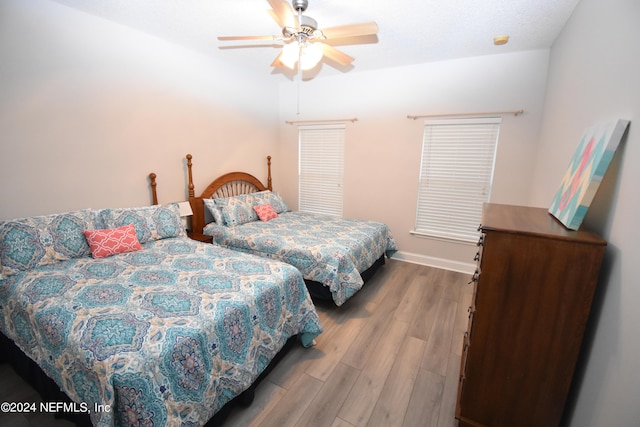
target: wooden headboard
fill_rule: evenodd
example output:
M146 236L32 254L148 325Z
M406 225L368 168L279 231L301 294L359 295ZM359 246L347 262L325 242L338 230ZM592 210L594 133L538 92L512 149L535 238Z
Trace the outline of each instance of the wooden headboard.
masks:
M230 197L259 191L272 190L271 163L271 156L267 156L267 164L268 174L266 186L254 176L245 172L230 172L218 177L211 182L200 195L196 197L194 189L192 169L192 154L186 154L188 173L188 192L189 200L193 213L191 224L192 232L202 234L204 226L206 225L205 216L205 208L203 199L208 198Z
M152 194L152 201L153 205L157 205L158 203L157 191L156 186L157 186L156 179L156 174L152 172L148 175L150 183Z

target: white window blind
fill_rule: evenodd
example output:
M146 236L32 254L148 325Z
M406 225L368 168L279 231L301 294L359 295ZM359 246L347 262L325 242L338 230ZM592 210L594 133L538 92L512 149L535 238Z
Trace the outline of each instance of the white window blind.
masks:
M337 216L342 216L343 204L343 178L345 127L344 123L335 125L309 126L299 127L299 211L327 214Z
M412 233L448 239L473 242L478 238L477 228L481 220L482 204L490 199L496 150L501 118L487 118L455 119L425 121L422 151L422 156L415 228Z

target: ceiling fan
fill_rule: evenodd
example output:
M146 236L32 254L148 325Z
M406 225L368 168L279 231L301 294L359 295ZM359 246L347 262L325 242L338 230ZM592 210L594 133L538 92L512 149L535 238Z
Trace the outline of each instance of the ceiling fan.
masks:
M316 21L312 18L302 14L308 7L308 0L292 0L291 5L285 0L267 0L272 8L269 12L282 29L282 35L274 36L219 36L218 39L222 41L280 41L284 43L282 51L272 63L273 67L285 66L293 70L298 62L300 70L309 70L316 66L324 56L343 66L350 65L355 59L326 42L353 37L376 35L379 29L375 22L370 22L338 26L319 29Z

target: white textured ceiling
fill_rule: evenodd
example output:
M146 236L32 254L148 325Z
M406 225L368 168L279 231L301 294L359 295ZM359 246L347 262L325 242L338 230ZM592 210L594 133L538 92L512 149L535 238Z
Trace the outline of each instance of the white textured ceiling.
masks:
M320 75L329 75L466 57L545 48L551 47L579 0L411 0L397 1L369 0L309 0L309 6L305 14L315 19L321 28L362 22L375 21L380 29L378 35L365 44L335 46L356 59L348 69L326 61L313 72ZM264 73L282 73L269 66L280 51L275 44L251 42L219 42L216 37L222 35L281 35L281 30L268 13L270 7L266 0L54 0L59 3L145 32L197 50L207 55ZM510 35L509 44L494 47L493 38L499 35Z

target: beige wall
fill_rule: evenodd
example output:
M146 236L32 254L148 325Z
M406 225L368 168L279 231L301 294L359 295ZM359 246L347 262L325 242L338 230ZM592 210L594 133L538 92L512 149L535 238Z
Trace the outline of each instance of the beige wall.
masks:
M294 207L297 203L297 126L285 124L285 120L324 119L357 117L357 122L346 124L345 181L344 215L383 221L389 225L401 249L398 257L420 263L467 271L474 269L472 259L477 247L413 236L409 232L414 226L423 126L424 120L409 120L406 115L525 109L523 116L504 115L498 146L492 202L526 204L533 170L548 64L548 50L486 56L368 72L356 72L334 77L319 77L301 84L286 82L280 83L280 111L281 149L279 153L275 186ZM300 114L296 114L299 85Z
M640 230L638 226L640 170L637 165L640 160L640 133L638 129L640 114L640 26L640 3L636 0L581 0L551 51L548 85L535 175L532 181L531 205L548 206L563 176L584 129L597 123L619 118L631 120L629 132L619 149L587 213L584 227L602 235L608 242L599 288L595 299L582 358L576 377L568 425L578 427L621 426L637 426L640 422L640 341L638 337L640 291L637 268L640 263Z
M263 158L277 145L277 113L272 106L278 95L275 84L266 79L213 61L198 53L46 0L3 0L0 4L0 158L0 220L91 207L141 206L151 202L146 176L152 171L158 174L160 202L186 200L184 156L188 151L194 155L196 190L200 192L214 175L242 168L266 174Z

